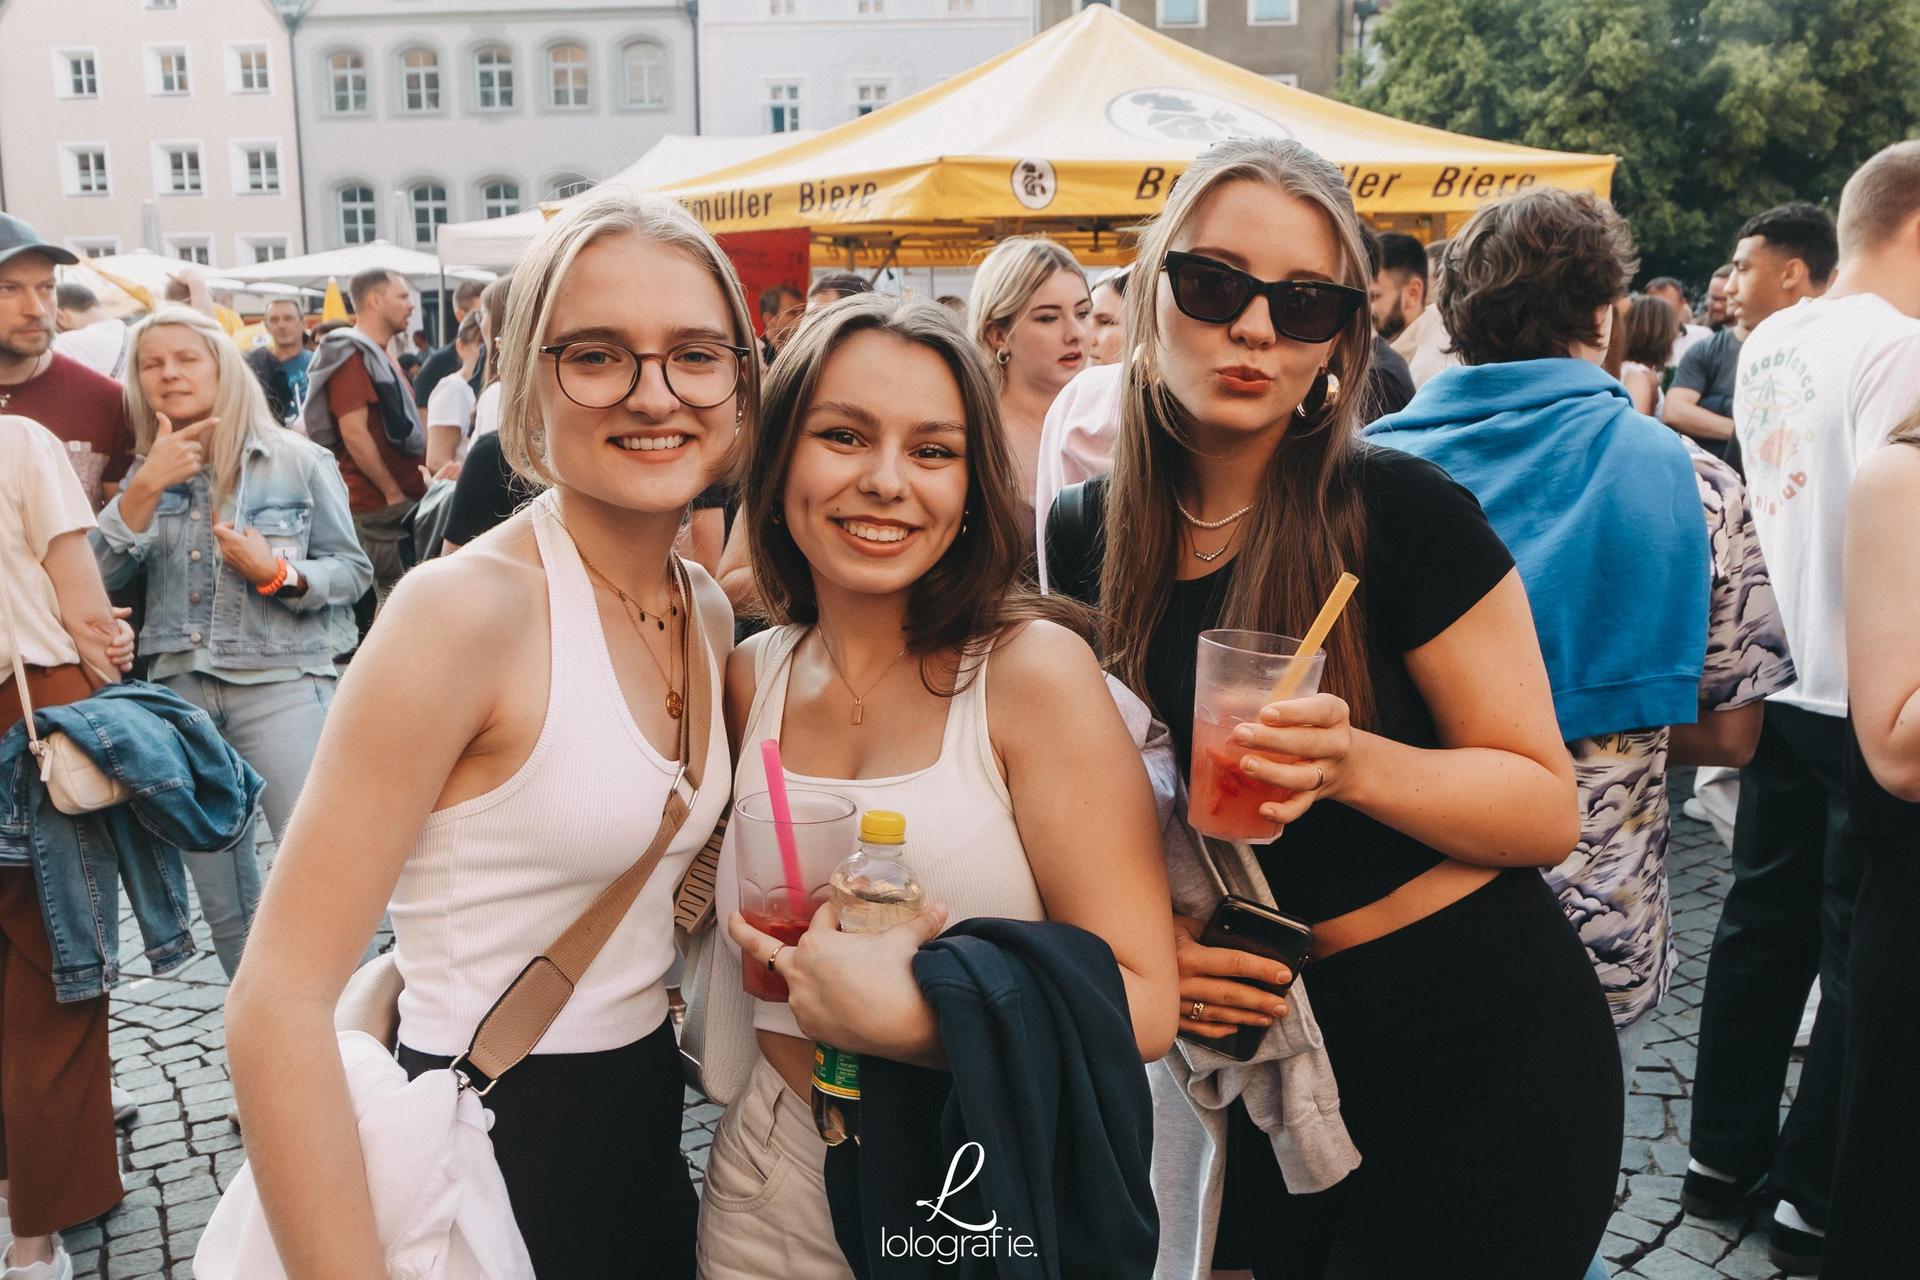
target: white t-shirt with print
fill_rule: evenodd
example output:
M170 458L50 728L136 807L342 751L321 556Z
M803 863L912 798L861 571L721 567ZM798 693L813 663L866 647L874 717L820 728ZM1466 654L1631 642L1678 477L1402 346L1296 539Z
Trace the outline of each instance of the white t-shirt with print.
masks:
M1805 300L1766 319L1741 347L1733 417L1745 467L1748 496L1799 679L1774 699L1822 715L1845 717L1848 691L1843 605L1842 557L1847 500L1858 465L1920 404L1920 320L1905 315L1875 293Z
M42 563L52 541L61 534L95 527L92 508L67 458L64 443L39 424L21 416L0 415L0 589L10 603L23 661L45 667L78 662L78 649L60 622L58 597ZM13 648L4 614L0 612L0 686L13 679Z

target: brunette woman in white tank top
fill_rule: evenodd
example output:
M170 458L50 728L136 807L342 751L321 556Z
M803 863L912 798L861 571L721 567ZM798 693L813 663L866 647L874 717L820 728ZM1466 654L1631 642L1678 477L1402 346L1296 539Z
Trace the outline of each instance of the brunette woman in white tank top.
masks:
M791 784L836 792L863 808L897 809L908 818L907 858L934 904L917 919L880 935L839 934L826 908L797 946L783 947L737 915L732 849L723 846L717 882L730 945L716 951L716 975L769 960L793 993L787 1006L759 1004L751 1018L762 1055L722 1122L709 1158L699 1243L705 1280L843 1277L850 1273L834 1239L808 1097L813 1039L865 1054L938 1067L946 1060L934 1018L910 973L911 954L949 922L979 916L1065 920L1109 942L1129 996L1142 1061L1158 1059L1172 1044L1175 974L1163 863L1150 783L1088 646L1014 583L1031 534L1019 518L1012 466L983 361L945 307L862 294L811 316L769 371L765 413L745 444L743 507L757 586L778 628L748 641L730 660L725 691L729 733L739 745L735 795L765 790L757 743L778 738Z
M688 678L681 645L704 646L717 673L731 638L731 614L713 581L696 566L677 567L671 548L692 499L714 480L759 398L750 322L736 277L713 241L679 206L611 194L582 201L548 224L519 268L501 339L504 453L518 472L548 489L521 513L453 556L420 566L399 586L345 678L228 1004L230 1053L251 1163L278 1250L292 1276L386 1276L331 1016L340 992L389 900L402 977L399 1061L412 1075L449 1063L502 992L654 839L675 776ZM662 982L672 961L673 886L724 810L728 755L718 723L693 813L533 1054L502 1076L486 1097L495 1154L538 1276L692 1277L697 1204L679 1148L682 1076Z

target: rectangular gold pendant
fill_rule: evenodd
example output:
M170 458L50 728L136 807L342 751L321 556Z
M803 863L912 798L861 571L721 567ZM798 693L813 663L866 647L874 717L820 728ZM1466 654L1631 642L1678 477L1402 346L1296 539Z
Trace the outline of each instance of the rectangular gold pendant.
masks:
M855 726L861 725L863 721L863 708L862 701L856 697L853 704L851 722Z

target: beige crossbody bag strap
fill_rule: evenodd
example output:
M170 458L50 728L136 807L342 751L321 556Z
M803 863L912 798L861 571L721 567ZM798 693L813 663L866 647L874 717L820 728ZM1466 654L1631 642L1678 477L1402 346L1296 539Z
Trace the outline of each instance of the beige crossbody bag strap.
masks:
M530 1053L570 999L574 989L613 932L618 927L690 813L704 771L712 728L711 661L690 580L677 556L673 562L685 606L682 645L686 711L679 728L681 766L653 840L638 861L600 893L580 917L524 969L481 1021L467 1050L450 1065L457 1071L467 1064L487 1079L479 1091L484 1095L498 1078Z
M20 702L32 753L38 759L42 754L42 745L34 722L35 712L32 703L18 634L16 618L10 590L0 588L0 608L4 610L17 697Z

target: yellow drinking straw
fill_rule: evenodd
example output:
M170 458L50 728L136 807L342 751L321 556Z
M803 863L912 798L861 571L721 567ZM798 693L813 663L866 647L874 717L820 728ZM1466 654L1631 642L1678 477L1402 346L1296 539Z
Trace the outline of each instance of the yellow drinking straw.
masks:
M1358 579L1350 573L1343 572L1297 650L1274 684L1268 701L1275 702L1290 698L1303 680L1312 659L1320 650L1358 584Z

